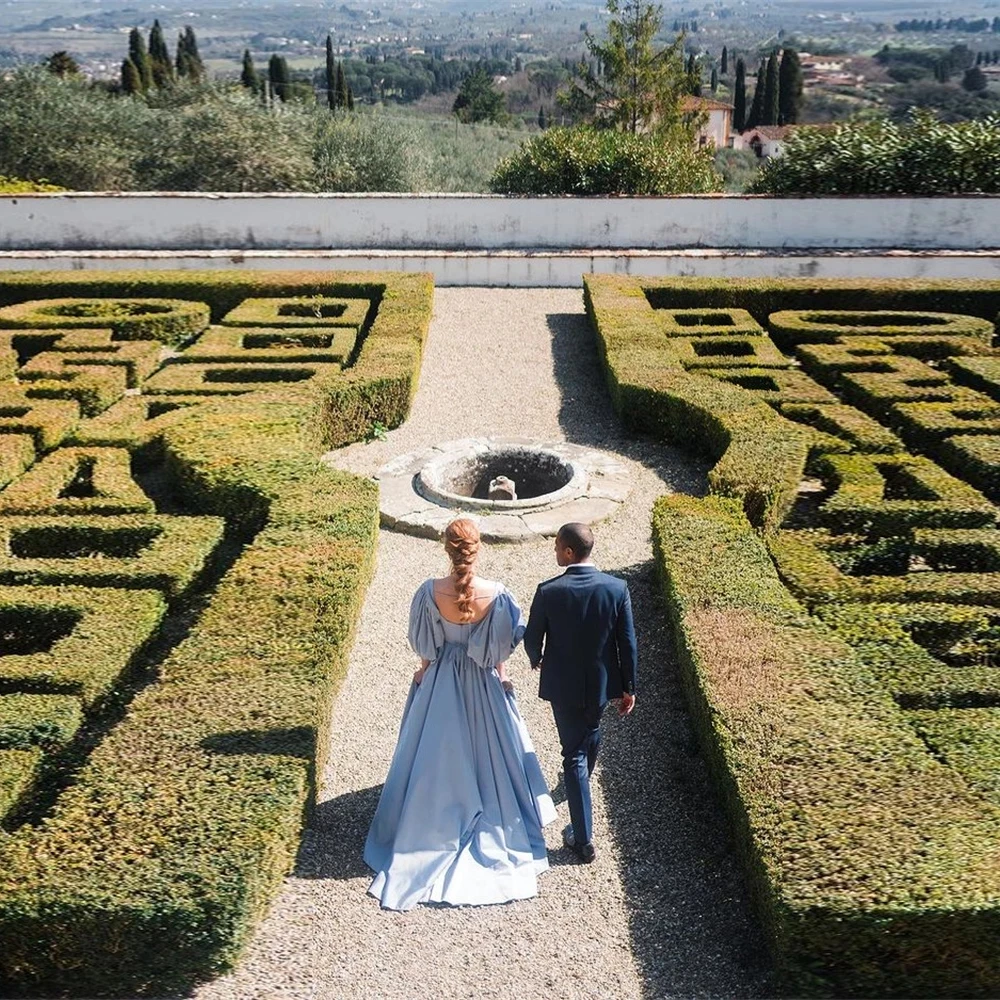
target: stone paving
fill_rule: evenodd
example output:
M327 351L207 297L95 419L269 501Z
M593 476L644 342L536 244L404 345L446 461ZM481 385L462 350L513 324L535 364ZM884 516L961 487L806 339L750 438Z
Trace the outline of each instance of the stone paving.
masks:
M331 463L369 476L400 455L459 438L528 436L547 442L564 441L609 452L633 476L628 497L609 519L596 525L598 565L627 579L632 592L640 651L640 692L634 716L622 721L608 711L595 791L595 865L578 866L560 843L561 826L568 821L555 728L521 650L508 667L561 818L546 829L552 868L542 876L537 899L483 908L422 907L405 914L382 911L366 891L371 876L361 860L363 842L394 747L401 712L416 661L404 642L409 599L424 578L448 571L441 543L382 529L376 573L364 606L347 678L333 709L331 754L322 777L321 802L306 832L297 864L235 972L197 990L199 1000L230 998L502 998L509 1000L576 998L760 997L768 995L769 973L740 866L688 720L651 558L650 509L655 497L671 490L702 492L705 469L672 448L625 436L613 415L579 290L439 289L419 389L410 420L382 441L352 446L329 456ZM484 546L481 573L504 582L523 605L529 603L536 583L556 573L550 538Z

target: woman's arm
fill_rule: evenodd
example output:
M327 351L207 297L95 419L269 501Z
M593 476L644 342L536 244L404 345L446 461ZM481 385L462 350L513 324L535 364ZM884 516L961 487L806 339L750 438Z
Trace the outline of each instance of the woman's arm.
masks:
M413 679L418 686L420 684L427 669L431 662L428 658L421 658L421 668L414 672Z

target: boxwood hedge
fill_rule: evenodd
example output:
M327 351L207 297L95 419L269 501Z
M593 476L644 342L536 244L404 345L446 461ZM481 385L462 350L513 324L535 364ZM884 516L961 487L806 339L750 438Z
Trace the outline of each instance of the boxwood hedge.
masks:
M182 274L14 276L0 280L0 299L38 298L44 295L185 298L209 303L216 322L246 298L326 295L370 302L366 327L347 368L335 364L303 383L265 387L235 398L128 397L72 430L79 446L58 451L0 493L32 518L8 518L10 559L39 576L59 570L52 563L95 562L97 574L149 558L158 541L144 545L150 526L223 517L237 556L180 642L168 650L154 681L131 700L48 810L43 824L16 826L0 843L0 988L24 993L133 996L183 990L231 965L295 858L303 815L315 797L316 771L326 752L329 705L344 673L351 637L373 561L379 523L375 482L328 469L317 461L318 453L367 435L372 425L396 426L408 412L430 315L431 283L428 277L361 274ZM165 459L161 475L193 517L106 516L99 532L86 495L96 483L112 508L132 497L131 468L154 449ZM33 674L40 694L75 694L89 661L78 653L75 672L38 671L42 651L25 656L18 691ZM21 799L36 764L30 750L0 750L0 803ZM128 590L125 574L86 591L107 599L164 599L154 590ZM53 590L65 599L74 587L41 588L24 585L0 589L18 595ZM74 517L53 517L53 504L78 503ZM66 644L88 620L63 620ZM120 613L118 628L136 616ZM81 459L96 459L81 475Z
M760 540L734 501L712 496L702 500L676 495L658 500L653 515L654 543L682 673L700 734L738 834L785 989L794 995L855 996L992 996L1000 982L1000 955L994 945L1000 929L1000 810L969 785L961 773L931 753L887 690L845 641L801 608L782 585Z

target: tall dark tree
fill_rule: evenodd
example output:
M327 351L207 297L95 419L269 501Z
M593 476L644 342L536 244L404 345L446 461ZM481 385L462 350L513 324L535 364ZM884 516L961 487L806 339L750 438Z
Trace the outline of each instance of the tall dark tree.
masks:
M973 66L965 71L961 84L965 90L973 93L986 90L988 84L988 80L982 69L977 66Z
M338 106L339 89L337 85L338 72L334 55L332 36L328 33L326 40L325 83L327 102L329 108L334 111Z
M750 111L745 124L746 129L752 129L763 124L765 89L766 66L765 62L761 60L757 75L754 95Z
M138 72L140 81L140 89L144 92L148 91L153 85L152 69L144 37L138 28L132 28L129 37L129 58L134 65Z
M545 115L544 106L540 106L537 120L538 128L544 131L547 127L547 120Z
M778 125L780 110L780 86L779 65L777 55L772 53L767 62L766 70L764 99L763 118L760 124L767 125Z
M196 36L192 27L188 24L179 35L178 39L176 61L177 75L188 78L191 82L199 82L204 78L205 68L199 53Z
M254 64L252 56L249 49L244 49L241 76L241 84L254 93L258 93L260 89L260 79Z
M803 74L798 54L795 49L787 48L783 51L779 69L779 113L778 124L796 124L800 121L803 96Z
M282 101L286 101L290 95L289 93L290 75L286 59L274 53L269 60L268 74L273 95Z
M45 68L51 73L62 78L69 76L76 76L79 72L79 66L75 59L65 50L60 50L55 52L44 61Z
M688 89L688 93L696 97L700 97L702 93L702 83L701 70L694 53L691 53L688 60L686 70Z
M718 71L714 66L711 71L710 84L710 89L713 95L717 92L719 81Z
M355 105L353 92L352 88L348 84L347 91L347 110L352 113L353 113L355 109Z
M728 75L728 63L729 61L728 48L724 45L721 55L721 75L724 77Z
M151 30L149 40L149 55L154 85L160 88L168 86L174 81L174 68L159 20L155 19Z
M140 74L132 59L127 57L122 63L121 72L121 84L123 92L130 95L142 93L142 82Z
M746 128L747 117L746 96L745 62L741 58L736 61L734 92L733 98L734 102L733 127L738 134Z

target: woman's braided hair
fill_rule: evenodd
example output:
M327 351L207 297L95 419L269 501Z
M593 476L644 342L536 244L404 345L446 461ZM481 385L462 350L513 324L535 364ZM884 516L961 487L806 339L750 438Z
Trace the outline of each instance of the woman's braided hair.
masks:
M474 610L473 570L480 548L480 534L475 522L468 518L459 518L449 523L444 534L446 551L452 564L456 591L456 604L463 620L473 618Z

